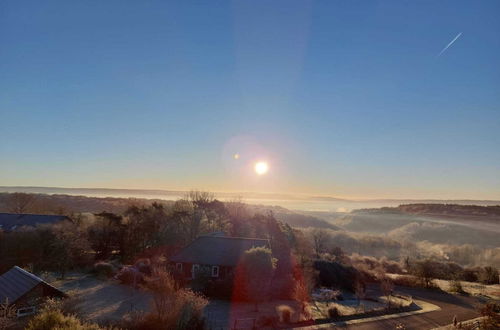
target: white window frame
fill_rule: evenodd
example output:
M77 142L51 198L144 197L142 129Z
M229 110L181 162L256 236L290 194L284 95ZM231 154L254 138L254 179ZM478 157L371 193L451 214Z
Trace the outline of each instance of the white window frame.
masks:
M181 273L183 270L183 264L181 263L176 263L176 270L180 271Z
M36 311L36 307L32 306L30 307L25 307L17 309L16 313L17 317L21 317L34 314Z
M198 264L193 264L191 269L192 279L194 279L197 271L200 269L200 265Z
M211 273L212 277L219 277L220 270L219 266L212 266Z

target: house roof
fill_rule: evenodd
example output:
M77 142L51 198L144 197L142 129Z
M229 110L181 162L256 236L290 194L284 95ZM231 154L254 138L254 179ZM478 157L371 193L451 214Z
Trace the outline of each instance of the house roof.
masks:
M15 266L1 276L0 277L0 303L4 304L7 298L9 303L10 304L14 303L20 298L40 284L47 286L63 297L65 294L33 274L17 266Z
M7 231L11 231L23 226L27 226L34 227L40 224L51 224L65 220L70 219L66 216L54 215L25 214L0 213L0 229Z
M236 266L240 260L245 251L254 247L269 247L269 241L265 239L249 238L221 237L219 236L200 236L177 254L170 258L171 261L176 262L180 262L207 265Z

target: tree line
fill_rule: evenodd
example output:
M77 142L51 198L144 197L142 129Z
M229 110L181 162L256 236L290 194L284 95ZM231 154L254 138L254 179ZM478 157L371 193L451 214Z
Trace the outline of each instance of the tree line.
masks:
M14 265L24 266L38 272L45 271L57 271L63 274L70 269L86 267L96 261L114 258L123 263L133 263L136 259L156 253L161 253L168 257L192 241L200 235L215 232L222 232L231 237L252 237L270 239L271 244L278 245L276 237L285 237L291 244L294 240L294 230L289 226L275 219L272 213L263 214L251 212L241 201L222 202L214 198L211 193L194 191L176 202L166 204L155 202L149 205L131 205L121 214L109 212L101 212L91 216L79 214L71 215L71 222L64 222L53 225L21 228L11 233L0 232L0 267L2 271Z

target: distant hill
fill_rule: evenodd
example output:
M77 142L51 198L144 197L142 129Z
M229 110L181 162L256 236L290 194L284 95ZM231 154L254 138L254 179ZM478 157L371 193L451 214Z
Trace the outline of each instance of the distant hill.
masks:
M341 228L330 223L324 220L311 216L295 213L275 213L275 217L279 220L288 224L293 227L305 228L309 227L318 228L330 229L335 230L342 230Z
M500 217L500 205L485 206L475 205L445 204L431 204L419 203L417 204L404 204L397 207L384 207L376 209L362 209L353 211L353 213L382 214L406 214L419 215L436 216L479 217Z
M99 213L104 211L121 214L131 205L143 205L150 204L156 201L164 203L172 203L172 201L131 198L106 197L104 198L56 194L51 195L38 193L40 194L29 194L34 197L27 207L27 213L50 214L61 214L68 215L72 213L84 213L82 212ZM9 204L10 193L0 193L0 212L11 212Z
M366 209L356 210L342 217L336 219L331 223L348 231L373 234L386 235L390 237L412 241L426 241L434 243L463 245L461 244L470 244L484 247L497 248L500 231L500 206L488 206L445 204L408 204L395 207L385 207L374 209Z

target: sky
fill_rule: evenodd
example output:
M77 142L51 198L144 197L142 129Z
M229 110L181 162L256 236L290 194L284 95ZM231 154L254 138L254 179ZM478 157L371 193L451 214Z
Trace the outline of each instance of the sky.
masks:
M494 1L169 1L25 1L7 0L0 2L0 186L92 187L267 192L323 195L352 198L443 198L500 199L500 2ZM258 161L266 162L270 170L261 176L252 169Z

